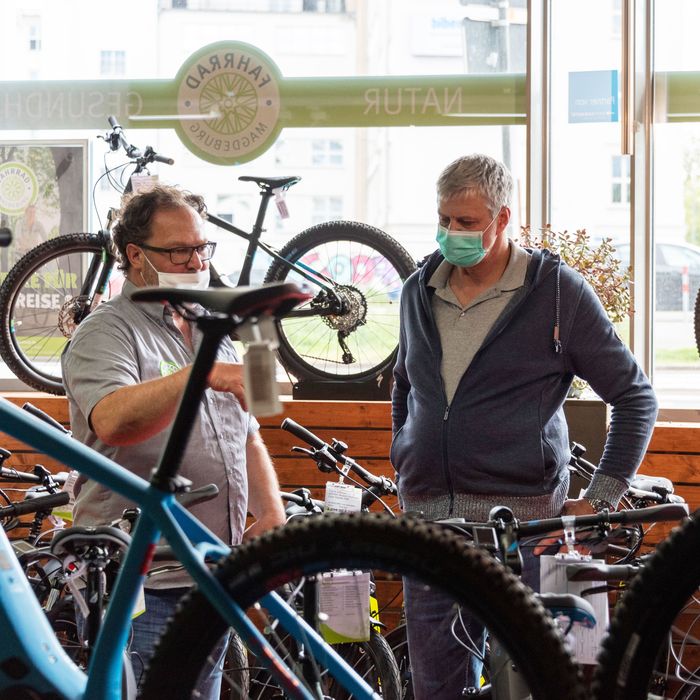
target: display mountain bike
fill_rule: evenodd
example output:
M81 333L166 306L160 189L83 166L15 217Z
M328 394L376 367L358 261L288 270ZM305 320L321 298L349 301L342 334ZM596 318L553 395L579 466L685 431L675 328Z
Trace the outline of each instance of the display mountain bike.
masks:
M401 700L403 696L396 660L383 632L376 592L377 584L376 577L372 572L367 592L370 602L366 633L361 640L343 642L336 638L336 649L351 666L368 684L386 700ZM295 446L291 450L303 453L315 461L321 472L338 474L338 480L331 481L335 486L346 480L357 484L365 490L358 505L359 512L368 513L370 506L388 495L396 495L396 487L392 480L369 473L348 457L347 462L342 454L342 443L334 440L333 445L311 450ZM263 700L278 697L280 690L269 673L252 654L241 654L237 645L231 645L224 675L232 673L239 677L248 676L248 700ZM322 577L302 577L280 592L289 604L294 606L310 624L314 624ZM308 489L301 488L291 493L282 492L288 522L309 517L323 517L327 503L312 497ZM303 426L288 418L282 422L281 428L307 442L315 436ZM286 637L277 649L281 656L302 654L303 650ZM324 692L331 697L342 697L332 679L327 678ZM233 690L226 694L226 700L238 700L239 696Z
M238 180L256 183L260 191L260 202L252 229L248 232L209 212L206 222L247 242L247 248L238 276L219 275L212 265L212 286L249 285L256 256L262 252L272 258L264 282L287 281L308 285L313 294L307 303L279 322L279 357L283 366L297 379L358 380L376 376L392 366L398 342L398 303L403 281L417 268L413 259L396 240L375 227L352 221L328 221L302 231L277 250L262 239L269 200L279 200L300 177L242 177ZM14 265L0 287L0 356L19 379L37 390L63 395L60 355L78 325L96 305L122 289L123 277L118 270L110 233L115 211L110 209L105 228L97 233L73 233L50 239L26 253ZM102 174L120 193L132 191L132 182L142 181L153 162L170 164L174 161L147 146L143 151L129 143L115 117L108 118L112 129L103 136L111 152L125 153L128 160ZM122 176L118 181L113 173L121 169Z
M665 540L661 542L632 582L626 594L616 609L598 659L598 665L593 684L594 697L600 700L638 700L649 698L673 698L677 700L700 699L700 555L700 512L696 511ZM672 651L664 674L659 674L659 660L664 658L668 650Z
M134 301L166 301L190 319L194 302L211 311L194 319L203 336L165 448L148 482L9 403L0 399L0 418L5 432L120 493L141 509L104 616L86 674L71 662L56 639L12 551L4 532L0 532L0 625L0 693L12 698L18 695L98 700L116 700L121 694L122 654L128 637L130 617L157 541L164 536L197 585L183 600L156 650L141 691L143 698L189 698L211 654L228 628L233 627L248 649L265 662L286 697L322 700L322 675L331 674L346 697L377 699L379 695L274 592L297 578L340 568L385 570L396 576L416 577L420 584L447 593L490 628L522 668L534 699L583 697L574 665L553 622L524 586L490 557L449 533L416 519L388 519L377 513L310 518L276 529L232 551L177 502L173 495L190 487L177 473L220 340L237 330L246 337L256 337L249 324L275 327L268 319L280 316L308 297L294 285L284 283L257 288L202 290L151 288L133 292ZM305 649L304 660L316 675L286 663L275 653L270 635L290 634ZM212 572L207 561L220 561ZM319 620L326 617L325 609L318 610Z

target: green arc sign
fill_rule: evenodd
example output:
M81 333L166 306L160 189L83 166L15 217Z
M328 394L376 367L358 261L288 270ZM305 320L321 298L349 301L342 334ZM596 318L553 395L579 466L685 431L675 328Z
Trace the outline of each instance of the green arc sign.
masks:
M224 41L203 47L187 59L173 80L40 81L0 83L0 129L104 129L107 115L114 114L126 128L174 128L188 149L207 162L228 165L251 161L267 150L285 127L338 127L524 124L526 117L525 75L463 75L302 78L284 78L274 62L264 52L244 42Z

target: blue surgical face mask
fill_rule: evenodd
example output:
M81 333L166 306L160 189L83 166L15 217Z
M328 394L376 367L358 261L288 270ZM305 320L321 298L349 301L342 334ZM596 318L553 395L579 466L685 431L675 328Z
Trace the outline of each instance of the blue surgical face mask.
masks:
M488 251L483 246L483 236L497 218L498 213L483 231L473 231L451 230L444 226L438 225L436 240L445 259L452 264L461 267L473 267L483 260Z

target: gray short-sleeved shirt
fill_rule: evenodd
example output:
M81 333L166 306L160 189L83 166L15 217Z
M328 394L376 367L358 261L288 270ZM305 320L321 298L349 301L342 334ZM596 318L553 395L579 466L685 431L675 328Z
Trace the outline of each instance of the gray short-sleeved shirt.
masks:
M78 328L62 359L63 375L70 407L71 428L77 439L142 477L148 478L162 451L169 429L143 442L126 446L110 446L103 443L91 429L88 417L101 399L120 388L165 376L191 363L193 356L173 322L170 309L159 303L134 303L128 296L136 287L127 280L122 294L99 306ZM247 511L248 487L246 467L246 442L249 435L258 429L257 421L243 410L233 394L208 389L200 403L200 408L179 473L193 481L193 488L210 483L218 485L219 494L215 499L193 507L192 512L211 530L229 544L239 544L244 529ZM80 478L74 514L76 525L106 524L120 517L124 508L130 505L123 497L95 482ZM167 587L186 584L188 580L169 575L150 578L148 586ZM227 338L219 349L219 359L234 362L240 361L233 346ZM197 330L193 327L193 342L196 348L201 338Z

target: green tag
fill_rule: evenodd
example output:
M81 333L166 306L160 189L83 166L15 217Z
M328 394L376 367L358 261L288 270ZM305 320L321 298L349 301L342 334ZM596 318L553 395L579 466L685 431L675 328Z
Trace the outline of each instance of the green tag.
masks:
M180 368L178 364L174 362L164 361L166 360L161 360L159 366L161 376L165 377L173 374L179 370Z

